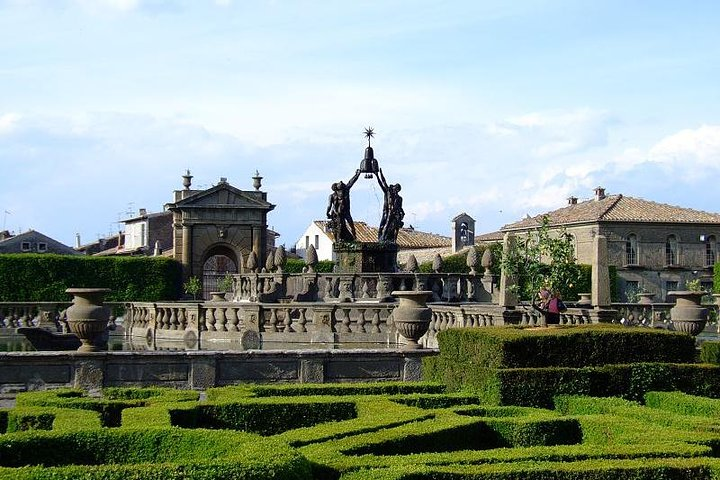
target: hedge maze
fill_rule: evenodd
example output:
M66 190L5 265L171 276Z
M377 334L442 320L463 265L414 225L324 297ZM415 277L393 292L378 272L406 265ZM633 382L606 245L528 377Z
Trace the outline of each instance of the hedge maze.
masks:
M503 370L534 370L515 357L535 348L556 359L554 349L568 347L574 335L600 337L613 355L613 341L633 345L644 340L613 338L619 331L592 328L558 333L503 331L489 333L493 338L471 340L486 346L474 349L466 344L461 358L452 347L427 365L428 375L450 378L464 368L487 368L488 372L464 376L474 382L452 389L443 383L389 383L301 385L239 385L208 390L202 402L197 392L151 388L103 390L101 397L88 397L81 391L69 389L18 394L16 408L0 411L0 479L307 479L336 480L595 479L720 479L720 382L715 382L715 365L690 363L683 335L650 332L647 344L663 345L665 350L639 359L635 373L603 374L613 395L586 395L587 388L600 390L599 379L577 382L573 369L610 369L598 352L589 352L589 339L574 338L585 348L585 355L573 354L578 367L554 366L545 360L537 370L561 368L569 382L559 381L538 393L513 387L521 403L504 394L504 381L523 382L530 374L507 376ZM710 374L680 377L694 368ZM452 358L462 364L443 371ZM481 357L485 366L469 365ZM448 337L444 341L463 343ZM528 389L538 382L525 383Z

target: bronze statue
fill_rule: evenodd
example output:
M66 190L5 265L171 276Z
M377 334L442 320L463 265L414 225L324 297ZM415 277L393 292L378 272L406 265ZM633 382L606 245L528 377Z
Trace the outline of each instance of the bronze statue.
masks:
M337 182L332 185L333 192L329 197L328 205L326 215L329 220L329 227L333 234L335 241L353 242L356 238L356 232L350 209L350 190L362 172L358 169L353 177L346 184L342 181Z
M384 200L383 211L378 233L378 241L383 242L396 242L398 233L403 225L404 211L402 207L402 198L399 194L401 188L400 184L388 185L381 169L379 169L377 174L378 182L384 193Z

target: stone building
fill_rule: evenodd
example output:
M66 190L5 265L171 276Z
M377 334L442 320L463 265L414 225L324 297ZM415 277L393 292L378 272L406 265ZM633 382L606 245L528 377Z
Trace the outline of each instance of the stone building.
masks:
M30 230L14 236L7 231L0 232L0 254L15 253L49 253L67 255L77 255L78 253L70 247L54 239L34 230Z
M166 211L149 213L145 208L140 208L137 216L124 220L125 227L123 247L119 253L131 254L154 255L158 255L165 251L170 250L173 245L173 215L171 211Z
M593 239L597 235L603 235L607 238L608 264L617 268L620 294L623 302L635 292L646 291L655 294L655 301L668 301L667 292L685 288L686 281L698 279L706 289L712 288L712 269L717 260L718 244L720 237L720 214L711 213L653 202L620 194L606 195L604 187L597 187L593 199L580 202L574 197L570 197L565 207L503 226L501 232L512 232L519 234L539 227L544 216L548 216L552 230L564 228L573 238L578 263L591 264Z
M403 264L412 252L420 262L426 257L433 258L438 251L447 252L451 246L451 239L445 236L419 231L410 226L399 230L396 242L398 246L398 263ZM316 220L311 223L295 244L295 252L304 259L306 250L311 243L315 247L319 260L335 260L333 249L334 240L327 227L328 222L323 220ZM368 225L364 222L354 222L357 236L357 241L370 243L377 242L378 236L378 228Z

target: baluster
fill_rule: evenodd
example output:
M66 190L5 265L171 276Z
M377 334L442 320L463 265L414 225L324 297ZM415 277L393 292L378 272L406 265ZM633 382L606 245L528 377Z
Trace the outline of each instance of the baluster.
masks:
M373 315L371 323L372 325L371 329L371 333L379 333L381 332L380 327L380 310L378 309L373 309Z
M341 308L342 314L342 318L340 330L341 333L349 333L351 332L350 325L351 321L350 320L350 314L349 316L350 309L343 308L342 310Z
M269 325L269 331L272 332L276 332L278 331L277 326L278 321L276 308L271 308L271 314L268 325Z
M216 329L219 331L227 331L227 320L224 307L216 307Z
M326 301L332 299L333 297L333 281L332 277L325 277L324 294L324 298Z
M288 333L293 332L292 325L291 309L287 307L284 311L285 313L285 317L283 323L284 327L282 331Z
M306 313L307 309L303 307L304 308L298 308L299 314L299 318L297 324L299 325L298 330L300 332L307 332L307 330L306 326L307 322Z
M174 330L178 330L179 322L177 317L177 313L175 308L170 308L170 317L169 321L170 325L170 329Z
M158 308L156 323L157 321L157 329L164 329L165 327L165 312L164 308L160 307L162 308Z
M205 320L205 324L207 331L216 331L216 325L215 327L216 321L214 309L215 308L209 307L206 310Z
M361 298L364 299L368 299L370 298L369 291L369 281L366 277L361 279L362 283L362 287L361 290L362 294Z
M238 325L240 320L238 316L238 309L231 307L226 310L228 314L228 322L229 326L227 330L230 331L239 331Z
M185 330L187 327L187 316L185 308L182 307L178 308L178 317L177 315L179 327L181 330Z
M366 321L365 316L365 310L360 308L359 313L359 317L357 321L357 326L358 332L365 333L366 333L365 325Z

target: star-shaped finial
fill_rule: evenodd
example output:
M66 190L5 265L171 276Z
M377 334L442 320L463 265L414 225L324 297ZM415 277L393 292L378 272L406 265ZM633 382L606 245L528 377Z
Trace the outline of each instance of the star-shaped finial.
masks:
M365 136L368 140L368 146L370 146L370 141L374 136L374 131L372 127L367 127L369 128L365 128L364 133Z

